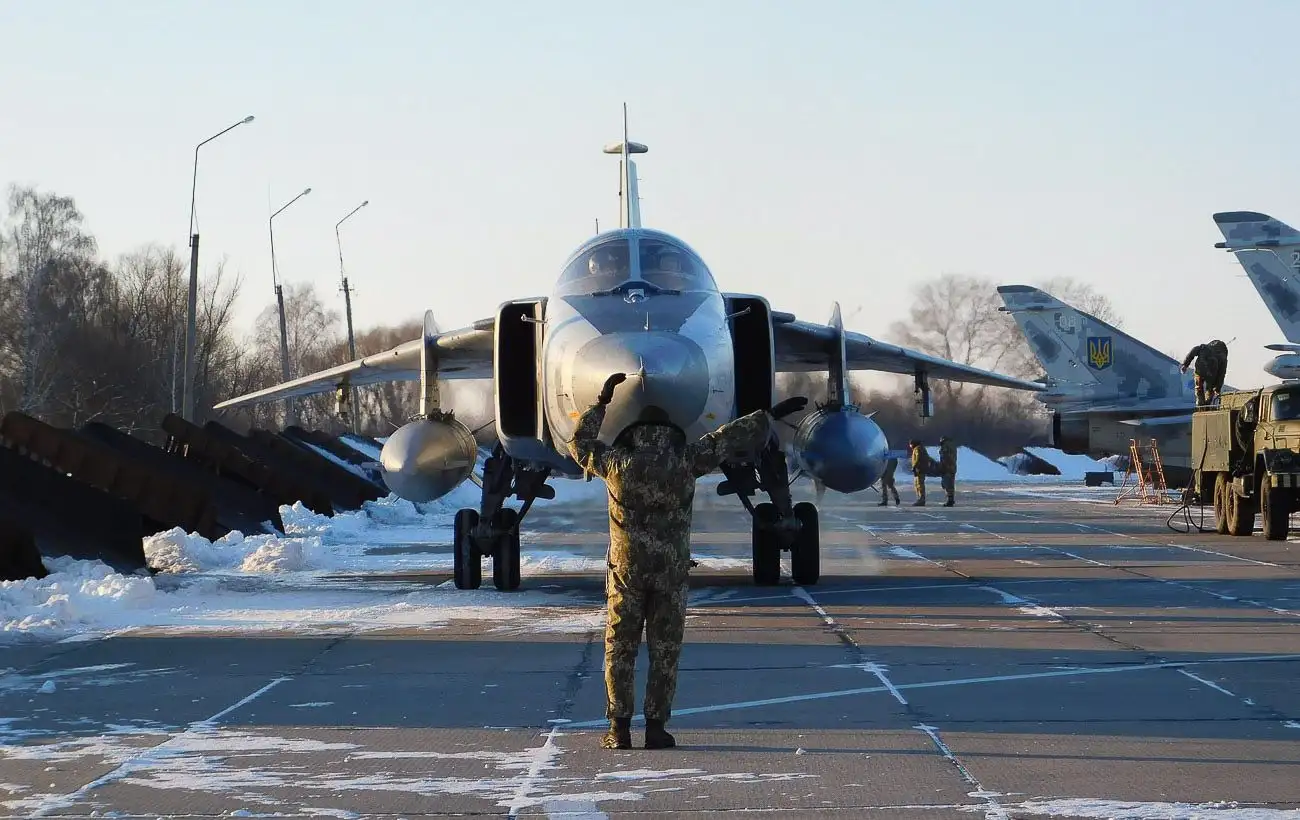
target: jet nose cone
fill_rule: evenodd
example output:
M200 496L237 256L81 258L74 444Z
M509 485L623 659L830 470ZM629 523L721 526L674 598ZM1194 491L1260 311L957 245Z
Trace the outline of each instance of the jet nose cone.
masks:
M644 407L652 405L662 408L674 423L685 430L696 424L703 412L709 396L710 384L708 363L701 348L688 338L675 333L638 332L606 335L593 340L579 350L576 357L575 400L581 408L593 403L608 377L615 373L626 373L628 380L616 388L607 416L607 430L618 432L635 421Z

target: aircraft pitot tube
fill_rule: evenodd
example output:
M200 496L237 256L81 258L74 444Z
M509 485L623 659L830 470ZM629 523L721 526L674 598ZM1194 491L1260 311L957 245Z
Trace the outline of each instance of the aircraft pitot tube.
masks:
M822 408L806 416L797 427L793 443L794 453L799 467L830 489L842 493L853 493L867 489L879 479L885 464L888 442L883 430L869 416L865 416L852 407Z
M427 502L443 497L470 477L474 469L478 450L474 436L466 426L451 416L440 416L420 419L407 423L394 432L384 444L380 459L384 483L394 494L413 502Z

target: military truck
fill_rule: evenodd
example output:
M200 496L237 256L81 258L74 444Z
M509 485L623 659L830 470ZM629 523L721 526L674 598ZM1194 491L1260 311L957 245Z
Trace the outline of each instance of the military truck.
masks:
M1192 421L1192 451L1193 484L1202 499L1213 498L1217 533L1241 536L1252 535L1257 514L1262 517L1263 533L1268 540L1285 540L1289 530L1289 516L1300 508L1300 382L1294 381L1250 391L1237 391L1221 394L1219 405L1195 409Z

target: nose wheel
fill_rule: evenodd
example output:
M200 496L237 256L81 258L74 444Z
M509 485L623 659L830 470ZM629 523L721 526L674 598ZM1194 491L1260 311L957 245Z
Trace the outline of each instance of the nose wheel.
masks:
M521 583L521 552L519 526L536 498L554 498L555 490L546 484L550 468L539 470L523 468L498 445L485 463L480 510L462 509L455 516L453 530L453 581L457 589L479 589L482 581L482 558L492 557L492 584L500 591L516 591ZM504 500L512 495L524 502L519 510L504 506Z
M816 584L820 576L819 514L816 505L810 502L792 503L786 459L780 449L770 445L760 454L757 464L724 464L722 470L726 478L718 487L718 495L736 494L752 517L751 539L753 580L756 586L772 586L781 583L781 552L788 551L791 556L791 574L794 584L802 586ZM765 491L771 500L754 505L749 498L757 491Z

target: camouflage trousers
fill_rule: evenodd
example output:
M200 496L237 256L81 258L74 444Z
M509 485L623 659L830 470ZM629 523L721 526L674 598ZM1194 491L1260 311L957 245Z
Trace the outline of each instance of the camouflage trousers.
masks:
M635 665L643 628L646 635L649 663L643 711L647 719L667 721L670 716L677 681L678 665L684 636L685 616L689 584L665 577L649 579L644 583L629 584L627 573L612 567L607 574L607 622L605 632L605 676L608 718L632 717L634 713L634 685Z
M919 499L924 500L925 496L925 474L919 471L914 474L913 480L914 490Z
M1194 373L1194 387L1197 405L1208 405L1215 397L1219 396L1222 385L1222 379L1217 379L1213 376L1207 376L1200 373Z
M940 473L940 481L941 487L950 497L955 493L955 472L945 471Z
M891 495L896 503L900 501L894 478L889 476L881 479L881 491L882 501L887 501Z

